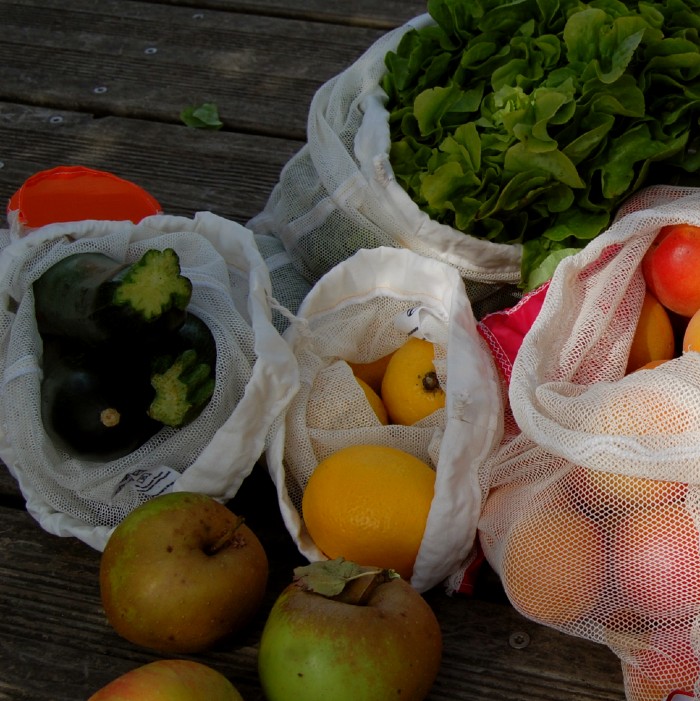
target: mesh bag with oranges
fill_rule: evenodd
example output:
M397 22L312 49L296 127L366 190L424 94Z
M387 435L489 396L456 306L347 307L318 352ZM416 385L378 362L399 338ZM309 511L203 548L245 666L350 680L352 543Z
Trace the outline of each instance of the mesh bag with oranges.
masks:
M509 408L517 424L485 467L490 487L478 528L485 556L499 574L511 602L525 617L606 645L621 659L627 697L631 701L660 701L677 689L698 696L700 681L700 355L683 345L683 338L693 333L687 315L659 305L666 280L658 258L652 274L646 270L653 252L664 244L663 236L679 225L700 226L700 191L694 188L656 186L642 191L620 211L613 226L581 252L562 261L549 284L541 310L523 341L510 374Z
M492 357L478 332L463 282L456 268L407 250L381 247L361 250L332 269L313 286L284 334L298 362L301 384L267 453L268 466L275 481L286 526L303 554L310 559L341 558L395 570L422 591L444 580L471 558L482 497L478 476L479 467L501 439L502 426L502 394Z

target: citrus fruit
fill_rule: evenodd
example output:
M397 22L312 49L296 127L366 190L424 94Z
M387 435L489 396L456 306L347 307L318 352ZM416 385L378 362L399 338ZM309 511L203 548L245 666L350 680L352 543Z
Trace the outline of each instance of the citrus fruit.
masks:
M673 327L669 316L665 308L648 291L645 295L630 349L626 371L628 373L640 368L651 361L671 359L674 355L675 349L675 340Z
M435 349L432 343L424 339L412 337L395 351L387 366L382 383L381 395L392 423L407 425L414 424L445 405L445 393L439 383L433 362Z
M384 374L389 361L393 353L390 353L375 360L367 363L358 363L347 361L352 370L354 375L368 384L377 394L381 395L381 385Z
M369 384L357 376L356 380L364 392L367 399L378 419L382 424L387 425L388 423L388 418L387 411L380 396L375 392Z
M435 471L426 463L404 451L393 447L363 444L343 448L320 462L308 481L302 499L302 515L309 533L319 549L331 560L340 557L361 564L393 569L406 579L410 578L425 528L434 493Z
M603 591L606 561L604 535L594 522L564 502L558 501L525 516L514 524L507 539L502 564L502 580L509 599L523 614L537 621L555 625L573 622L589 613L595 606Z

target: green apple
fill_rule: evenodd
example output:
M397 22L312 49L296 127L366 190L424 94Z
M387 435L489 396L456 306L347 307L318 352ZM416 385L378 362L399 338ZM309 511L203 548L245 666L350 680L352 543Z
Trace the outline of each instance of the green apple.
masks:
M243 701L242 697L228 679L216 670L202 663L179 659L164 659L140 666L115 679L91 696L87 701Z
M263 547L253 531L225 506L207 495L188 492L172 492L153 498L129 513L113 531L101 556L100 569L100 591L105 614L116 632L131 642L160 652L181 654L200 652L242 629L260 608L267 585L268 561Z
M295 570L295 579L276 600L265 623L259 646L258 669L260 681L268 701L386 701L391 698L406 701L422 701L427 695L438 673L442 654L442 640L440 627L433 611L420 594L394 572L361 566L341 559L316 563Z

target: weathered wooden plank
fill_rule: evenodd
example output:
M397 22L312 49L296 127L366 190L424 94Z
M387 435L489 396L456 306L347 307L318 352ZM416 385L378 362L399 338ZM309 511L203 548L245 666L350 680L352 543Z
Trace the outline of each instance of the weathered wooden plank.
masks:
M126 0L74 0L68 6L60 0L24 0L20 3L4 1L0 3L5 39L0 46L0 81L3 99L102 115L114 115L177 123L182 108L208 101L216 103L226 129L304 139L309 104L318 86L347 67L385 32L370 28L341 26L213 10L202 13L189 6L177 7Z
M347 66L387 29L425 11L415 0L165 0L137 2L133 0L0 0L4 37L0 53L0 207L28 175L54 165L76 162L114 172L147 188L169 213L188 216L205 209L243 223L261 209L283 166L304 141L307 106L318 85ZM122 672L159 656L131 645L114 634L101 612L97 579L99 555L78 541L49 536L22 509L22 498L12 477L0 464L0 699L15 701L72 701L84 697ZM608 649L526 621L506 602L496 576L484 567L475 599L448 597L439 588L426 595L441 621L445 643L443 669L428 700L623 701L619 662ZM259 535L272 560L270 586L264 607L250 628L231 645L198 658L229 675L248 701L263 701L256 674L256 646L266 612L300 558L282 524L268 475L256 469L232 503ZM220 132L204 132L183 127L178 118L181 107L207 100L217 103L226 127ZM511 635L525 631L531 642L523 648L513 647Z
M355 26L366 26L387 29L401 24L427 11L427 3L414 0L353 0L349 2L334 0L294 0L290 3L286 0L198 0L197 4L198 8L247 12L262 15L293 18ZM179 5L192 5L188 0L168 0L168 4Z
M198 130L181 125L111 117L94 119L89 115L64 110L0 103L0 205L3 211L9 197L29 176L41 170L64 164L79 164L113 172L144 187L158 200L166 213L191 216L198 211L210 211L243 224L262 209L285 163L301 147L302 142L270 137Z
M4 464L0 460L0 505L4 506L20 508L24 503L24 499L22 495L17 482Z
M46 533L23 511L0 507L0 698L15 701L72 701L86 697L116 676L138 665L159 658L158 654L134 646L114 633L103 614L99 596L99 553L73 538L59 538ZM203 656L192 656L219 669L232 679L248 701L264 701L257 679L255 647L267 612L274 599L291 576L292 568L303 561L283 529L274 498L274 489L261 467L251 475L231 504L259 536L270 557L270 580L266 600L256 620L237 638L220 649Z
M24 512L0 507L0 699L43 701L70 701L85 697L115 676L160 656L133 646L116 635L105 620L100 606L98 580L99 554L73 539L57 538L43 533ZM618 659L604 646L578 640L525 620L498 596L488 600L446 596L440 588L426 594L441 623L445 646L442 668L428 701L494 700L531 701L620 701L624 698ZM224 672L238 686L247 701L263 701L256 674L256 646L269 607L300 561L289 539L279 530L278 517L266 477L257 473L232 502L236 505L250 504L243 513L267 549L272 567L268 596L255 621L240 637L221 649L195 657ZM531 642L523 648L513 647L512 635L525 632Z

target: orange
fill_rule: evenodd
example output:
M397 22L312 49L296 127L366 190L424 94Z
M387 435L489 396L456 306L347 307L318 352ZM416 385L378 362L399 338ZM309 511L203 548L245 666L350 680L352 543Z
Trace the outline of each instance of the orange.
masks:
M381 386L384 374L389 361L393 353L391 353L368 363L360 363L348 362L355 376L368 384L377 394L381 395Z
M645 296L628 357L626 372L632 372L652 361L672 359L675 352L675 340L673 326L667 311L648 291Z
M445 393L439 383L433 362L435 351L433 344L426 340L412 337L395 351L387 366L382 383L381 395L392 423L407 425L414 424L445 405Z
M363 390L368 401L379 421L384 425L388 425L388 417L386 409L379 395L374 391L370 385L360 378L356 377L357 382Z
M502 564L502 580L509 599L524 615L537 621L554 625L571 623L591 612L600 598L603 591L606 563L604 535L595 523L579 512L559 500L550 505L523 517L512 528L507 539Z
M330 559L341 557L362 565L393 569L406 579L410 578L425 528L434 493L435 471L426 463L405 451L387 446L362 444L343 448L319 463L309 479L302 500L302 515L309 533L319 549Z

